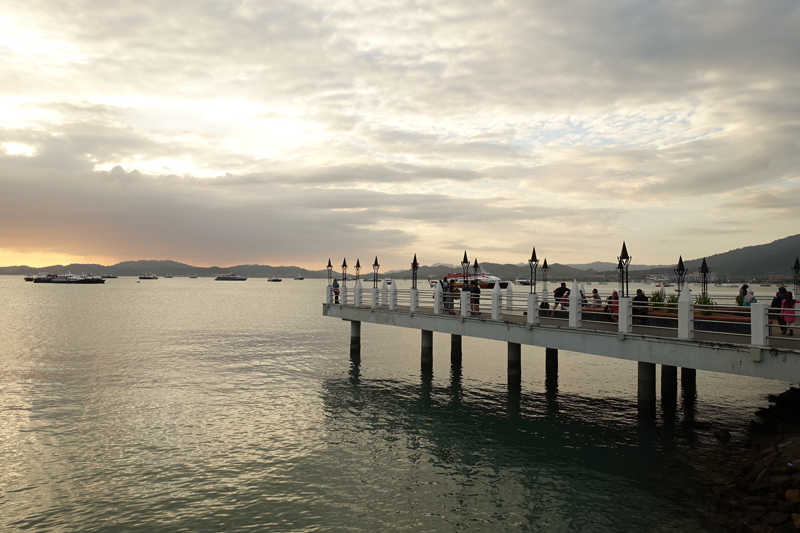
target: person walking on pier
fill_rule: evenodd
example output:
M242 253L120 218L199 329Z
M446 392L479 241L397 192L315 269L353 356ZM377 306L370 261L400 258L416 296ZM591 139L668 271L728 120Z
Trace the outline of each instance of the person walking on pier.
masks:
M480 296L481 290L478 284L477 280L473 280L470 289L470 294L471 312L474 314L480 314L479 303L480 305Z
M334 301L335 305L339 303L339 295L340 293L338 279L334 278L332 287L335 300Z
M786 334L786 323L781 311L783 301L785 298L787 291L785 287L780 287L772 301L770 307L772 308L772 312L770 312L770 317L775 318L777 321L782 333Z
M793 337L794 325L796 318L795 308L796 302L791 291L788 291L782 302L782 307L781 314L786 327L781 330L785 334L788 328L788 335Z

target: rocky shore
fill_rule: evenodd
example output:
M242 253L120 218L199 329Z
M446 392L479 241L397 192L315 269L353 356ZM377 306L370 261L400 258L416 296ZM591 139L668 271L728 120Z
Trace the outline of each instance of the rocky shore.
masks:
M756 413L756 419L751 422L748 440L740 445L726 445L718 464L720 468L709 476L714 498L715 521L726 530L738 533L784 533L800 531L800 388L791 388L782 394L769 396L770 406ZM723 443L731 437L722 432L715 434Z

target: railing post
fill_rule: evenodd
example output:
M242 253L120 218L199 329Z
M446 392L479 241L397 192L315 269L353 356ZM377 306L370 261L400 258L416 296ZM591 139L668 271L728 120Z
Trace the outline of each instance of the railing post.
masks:
M690 289L687 282L681 292L678 304L678 339L694 339L694 307Z
M395 311L397 308L397 287L395 282L392 283L389 290L389 307L391 311Z
M492 320L501 320L501 297L502 293L500 288L499 283L495 283L492 292L491 300L492 304L491 309L491 316Z
M569 308L568 312L569 316L569 327L580 328L582 323L581 302L580 294L577 282L575 278L569 297Z
M380 289L381 294L381 298L380 305L383 306L387 306L388 304L388 296L387 283L385 279L384 279L382 283L382 285Z
M333 290L332 286L328 285L326 287L326 298L325 303L330 305L333 301Z
M341 305L344 306L348 305L348 292L347 287L343 286L340 291L341 292L340 297L341 295Z
M539 323L538 294L532 293L527 295L527 323L529 324L538 325Z
M418 294L418 290L411 288L410 291L410 312L413 313L418 311L419 299Z
M619 333L632 333L632 301L630 297L619 297L618 314L618 329Z
M435 285L434 292L434 309L433 311L435 315L441 314L442 308L443 296L443 292L442 288L441 283L437 281Z
M769 331L768 312L769 304L760 302L752 303L750 308L751 320L751 345L758 347L767 347L769 344Z
M548 293L548 291L544 289L542 289L541 298L542 303L544 303L549 302Z
M465 283L462 287L460 295L460 305L461 317L470 317L470 293L467 289L469 288Z
M513 291L512 286L513 284L509 282L505 291L505 296L504 309L509 311L513 309Z
M354 307L361 307L362 301L362 289L361 280L357 280L354 292Z
M374 286L371 290L371 308L374 309L378 307L378 295L379 289L375 287Z

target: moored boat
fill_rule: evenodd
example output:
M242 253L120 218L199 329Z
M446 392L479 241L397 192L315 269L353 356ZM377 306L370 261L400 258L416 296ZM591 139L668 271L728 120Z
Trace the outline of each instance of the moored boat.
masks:
M503 280L498 277L489 274L485 271L482 270L478 273L474 273L467 276L467 283L471 285L476 282L481 289L492 289L498 283L501 289L506 289L510 282L507 280ZM457 273L455 274L448 274L446 278L449 285L450 280L454 280L454 285L459 288L464 286L464 273ZM431 287L434 287L437 281L431 281Z
M153 280L158 279L158 276L154 274L150 273L146 273L139 276L140 281L141 280Z
M221 274L216 277L215 280L222 281L243 281L247 280L247 277L239 276L233 273L227 274Z
M272 276L267 279L268 282L281 282L282 280L283 279L277 276Z
M113 274L105 274L100 277L107 279L117 279L118 277L117 275Z
M32 282L37 283L74 284L102 284L106 281L99 276L80 274L82 275L75 275L69 272L68 273L60 275L49 274L36 276Z
M31 274L27 274L24 278L24 281L29 282L35 281L34 280L35 278L36 277Z

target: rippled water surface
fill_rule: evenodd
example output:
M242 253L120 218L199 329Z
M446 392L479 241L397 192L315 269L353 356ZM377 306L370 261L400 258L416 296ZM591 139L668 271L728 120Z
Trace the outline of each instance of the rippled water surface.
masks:
M435 334L433 373L420 372L420 331L363 324L361 359L349 357L349 324L321 316L324 280L217 282L210 279L110 280L99 286L65 286L24 283L19 276L0 276L0 466L0 531L376 531L392 529L419 531L715 531L695 502L703 494L690 463L701 463L717 445L710 431L723 426L739 437L756 409L767 405L766 395L786 390L788 383L697 372L697 399L680 397L674 407L660 405L655 420L639 419L636 407L637 363L566 352L560 353L558 382L545 382L543 348L523 347L522 389L508 389L504 343L464 338L463 365L451 368L449 336Z

